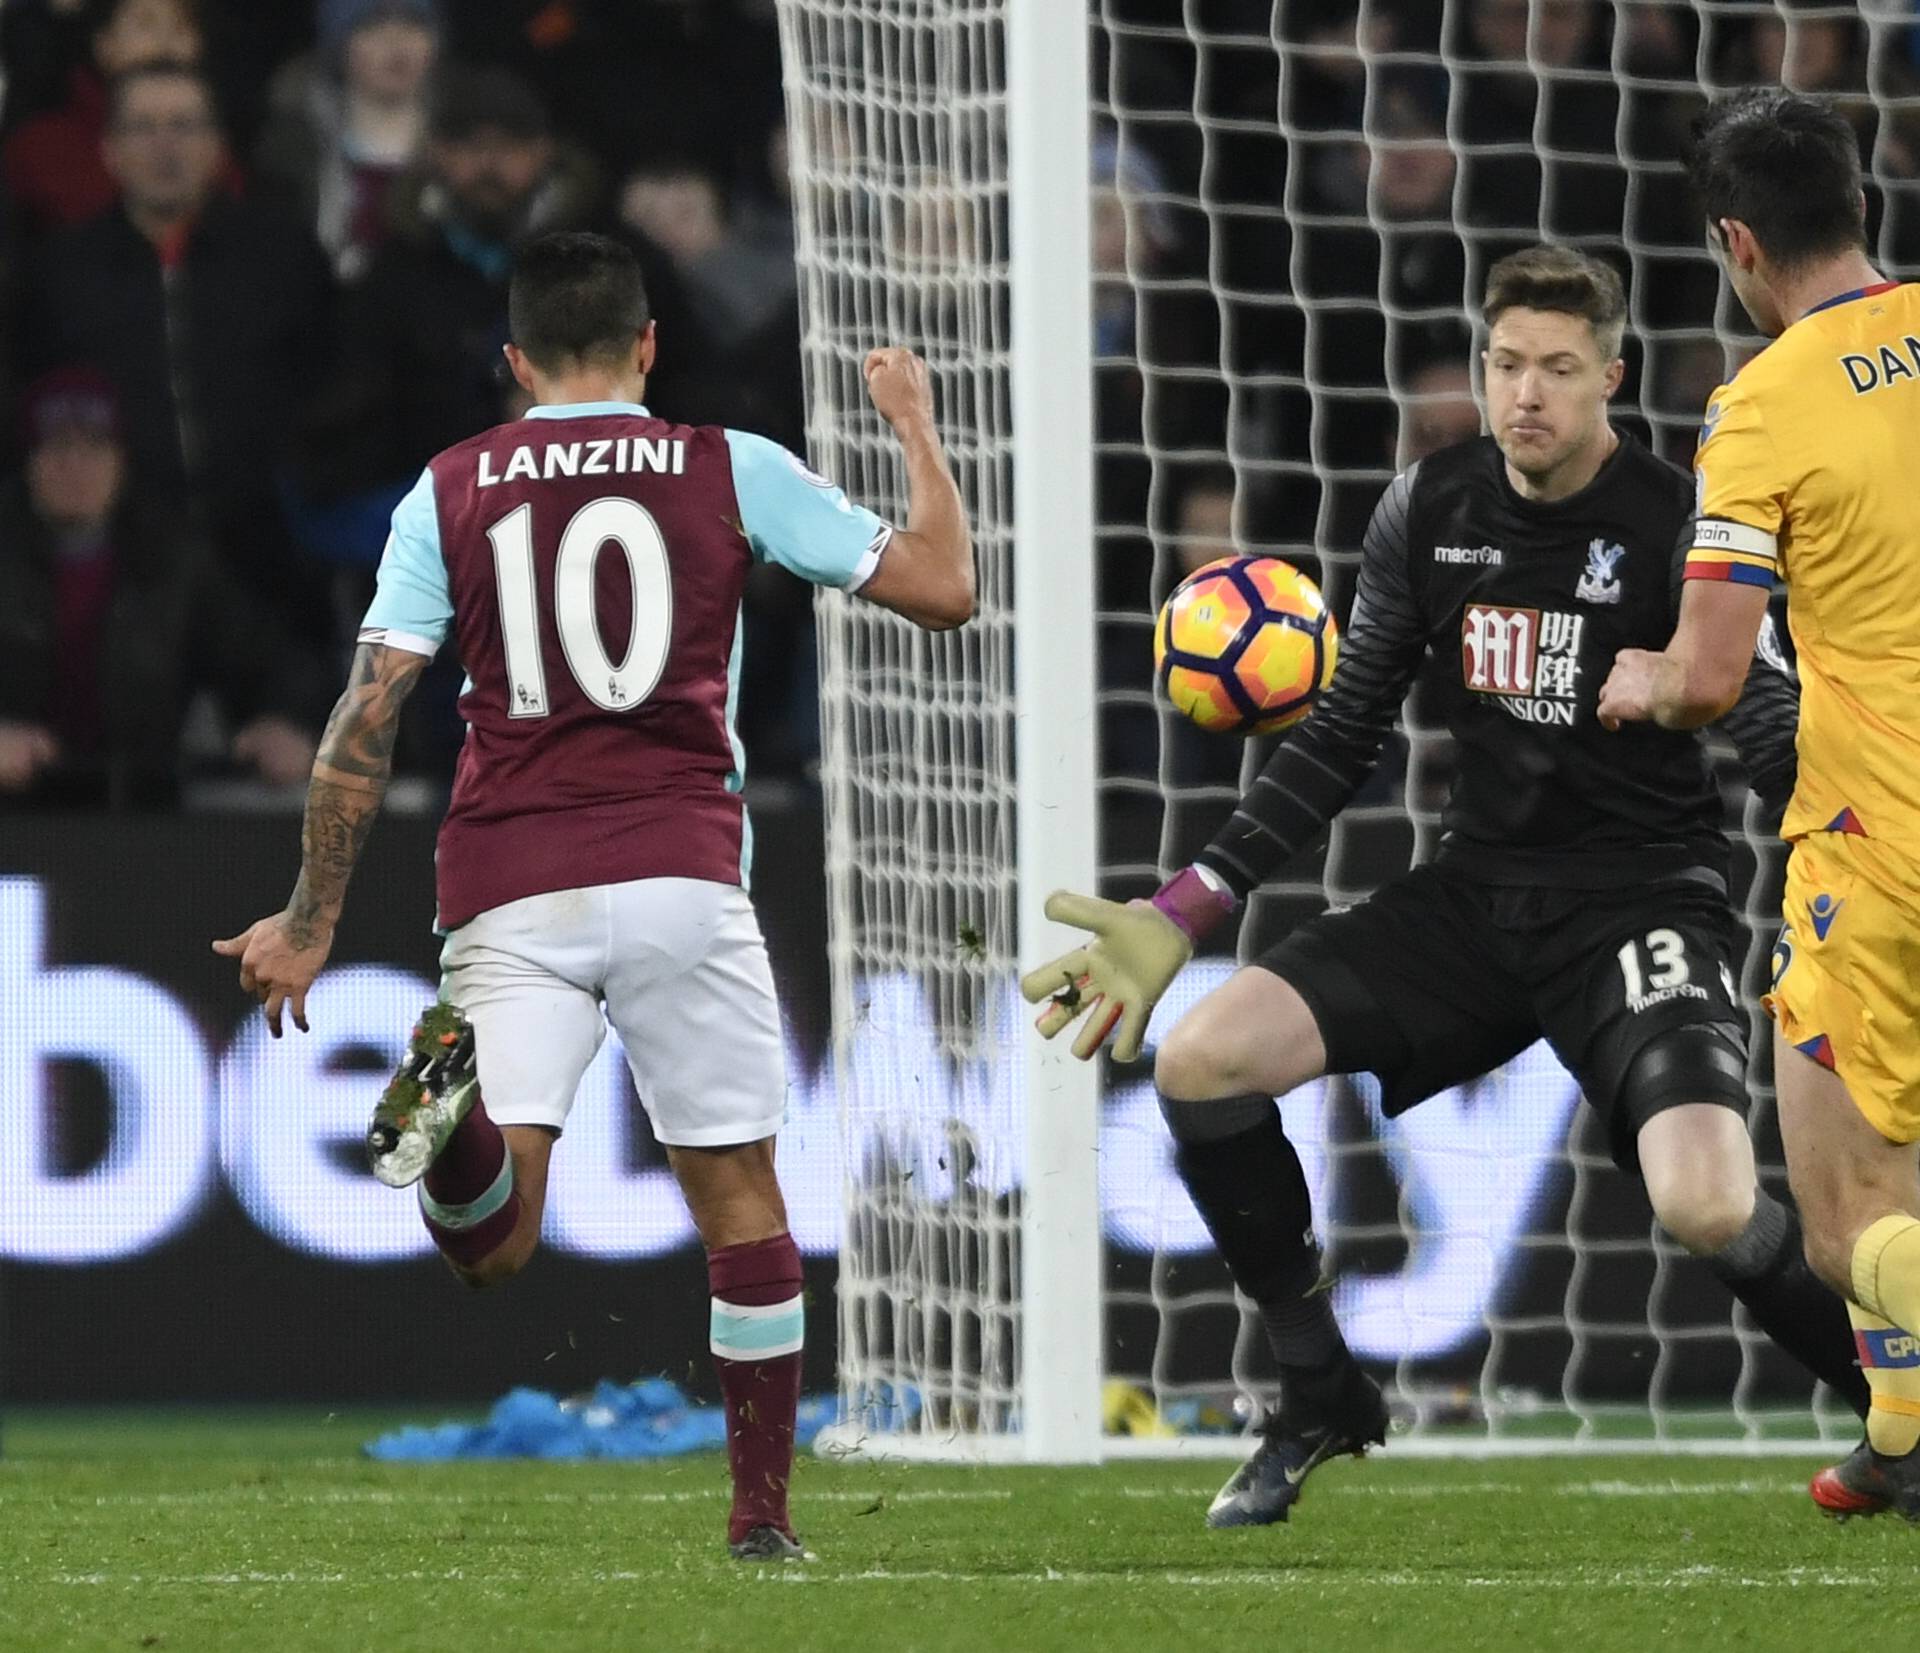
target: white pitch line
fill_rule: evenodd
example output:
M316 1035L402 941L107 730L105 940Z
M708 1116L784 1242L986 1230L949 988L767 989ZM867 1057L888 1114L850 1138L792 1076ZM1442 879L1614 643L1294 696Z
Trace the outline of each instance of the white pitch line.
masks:
M197 1491L82 1495L0 1493L0 1506L31 1502L34 1506L159 1507L241 1504L287 1507L434 1505L473 1508L571 1504L661 1506L714 1502L729 1497L728 1487L720 1485L697 1489L584 1489L578 1492L481 1492L356 1488L290 1495L259 1487L202 1489ZM1398 1484L1390 1479L1341 1481L1315 1488L1316 1497L1355 1497L1418 1500L1496 1495L1542 1494L1570 1498L1666 1498L1740 1496L1800 1496L1805 1489L1798 1480L1741 1479L1689 1482L1677 1479L1661 1481L1590 1480L1545 1487L1495 1480ZM1012 1501L1016 1493L1004 1488L924 1488L812 1491L798 1488L796 1500L819 1504L899 1505ZM1185 1501L1210 1495L1212 1486L1165 1485L1077 1488L1073 1495L1081 1500Z
M1519 1593L1530 1591L1616 1591L1648 1593L1707 1588L1778 1589L1909 1588L1913 1574L1904 1568L1853 1569L1791 1567L1770 1574L1706 1565L1661 1571L1579 1570L1534 1574L1448 1576L1442 1572L1401 1571L1328 1575L1283 1570L1188 1572L1166 1569L988 1571L936 1568L875 1567L843 1572L814 1565L761 1572L751 1577L781 1584L833 1585L842 1583L1112 1586L1145 1585L1202 1590L1261 1589L1351 1590L1375 1587L1428 1589L1451 1586ZM91 1572L13 1575L6 1581L21 1585L41 1583L78 1587L199 1587L324 1586L365 1582L364 1575L335 1572L240 1571L178 1574ZM466 1582L485 1591L524 1582L526 1575L490 1569L470 1576L466 1568L438 1571L415 1570L381 1575L381 1582ZM656 1579L659 1573L620 1569L584 1575L593 1583L640 1583Z
M1794 1568L1771 1576L1699 1566L1665 1572L1450 1576L1442 1572L1343 1573L1333 1577L1275 1570L1190 1573L1154 1570L990 1572L932 1569L871 1568L852 1572L790 1570L762 1575L773 1583L829 1585L843 1583L1059 1584L1110 1587L1141 1584L1209 1590L1246 1588L1340 1590L1399 1587L1429 1590L1450 1585L1520 1593L1532 1590L1658 1592L1706 1587L1767 1589L1909 1587L1912 1575L1904 1569L1853 1571Z
M1805 1495L1805 1486L1799 1480L1739 1480L1688 1482L1677 1480L1644 1483L1620 1480L1602 1480L1571 1483L1552 1489L1559 1496L1616 1497L1671 1497L1697 1495Z
M715 1501L731 1496L725 1485L705 1489L559 1492L518 1493L507 1489L496 1494L380 1489L342 1489L318 1493L278 1494L270 1489L254 1487L175 1492L86 1495L0 1494L0 1503L31 1503L36 1506L82 1503L97 1507L136 1507L213 1504L239 1502L279 1507L345 1505L404 1506L430 1504L475 1507L516 1505L621 1504L664 1505ZM1016 1495L1009 1489L935 1489L921 1488L867 1492L828 1490L796 1494L811 1503L1008 1502Z
M1677 1479L1643 1483L1620 1480L1584 1481L1545 1487L1495 1480L1446 1483L1418 1482L1401 1486L1390 1480L1342 1480L1332 1485L1315 1484L1315 1497L1338 1496L1423 1500L1490 1495L1543 1494L1565 1497L1640 1497L1659 1498L1738 1495L1802 1495L1805 1487L1797 1480L1763 1480L1749 1479L1689 1482ZM1136 1486L1087 1491L1079 1495L1091 1498L1114 1497L1131 1500L1187 1499L1196 1495L1192 1488L1170 1486Z

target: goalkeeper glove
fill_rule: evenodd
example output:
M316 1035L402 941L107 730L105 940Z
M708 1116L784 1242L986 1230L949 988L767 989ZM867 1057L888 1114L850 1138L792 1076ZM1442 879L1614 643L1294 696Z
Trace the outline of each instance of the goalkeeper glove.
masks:
M1035 1025L1049 1040L1084 1013L1087 1019L1071 1047L1076 1058L1088 1060L1118 1025L1114 1057L1125 1062L1137 1058L1152 1009L1193 952L1195 942L1238 904L1232 894L1199 868L1189 867L1170 880L1149 900L1121 904L1060 890L1049 895L1044 910L1049 919L1091 931L1093 940L1026 974L1020 986L1029 1004L1052 1000Z

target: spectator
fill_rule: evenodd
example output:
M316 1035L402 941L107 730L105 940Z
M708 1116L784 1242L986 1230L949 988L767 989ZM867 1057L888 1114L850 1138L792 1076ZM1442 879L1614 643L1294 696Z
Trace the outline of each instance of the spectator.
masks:
M416 158L426 131L428 83L440 44L435 0L322 0L317 52L294 62L276 79L269 122L254 160L261 192L277 194L312 227L342 280L362 275L386 232L388 198L395 179Z
M1737 45L1728 66L1741 78L1783 85L1797 91L1852 95L1847 102L1864 101L1866 56L1864 30L1859 16L1845 17L1803 6L1790 6L1786 16L1760 14L1752 19L1744 46Z
M1467 189L1470 214L1479 224L1556 238L1617 236L1625 187L1616 152L1620 93L1608 69L1600 11L1588 0L1473 0L1466 13L1469 54L1458 72L1458 131L1472 150L1489 145L1523 146L1539 152L1476 156Z
M735 233L748 245L762 251L777 253L792 263L795 247L791 170L791 154L787 127L783 121L769 132L759 163L735 202L734 219Z
M1783 15L1756 16L1744 45L1737 42L1727 67L1733 80L1779 85L1829 98L1857 131L1864 156L1871 158L1875 172L1904 182L1920 171L1920 137L1914 113L1915 76L1888 52L1876 71L1874 89L1883 101L1877 105L1868 88L1870 57L1867 25L1859 14L1846 16L1796 0L1789 0Z
M549 108L566 110L567 127L618 175L665 152L688 156L715 175L728 177L736 154L753 150L778 114L779 97L753 96L753 91L777 89L781 71L778 33L772 7L749 0L466 0L447 9L450 55L460 61L506 65L533 83Z
M318 670L235 587L176 513L151 509L131 494L117 400L111 384L90 369L68 369L45 376L25 396L27 468L0 496L0 793L92 801L151 801L169 792L177 776L181 727L194 692L209 689L238 728L230 743L230 757L273 785L303 780L313 759Z
M137 490L160 505L187 509L236 571L289 601L303 593L278 499L276 473L298 391L327 353L329 295L325 263L310 235L263 208L229 198L216 187L224 150L207 82L192 68L153 65L124 74L114 85L106 157L119 199L97 219L49 236L28 269L20 356L27 371L83 361L106 373L126 397L128 454Z
M1235 531L1236 478L1230 466L1211 466L1190 477L1179 494L1172 536L1178 578L1220 559L1241 554Z
M806 421L802 375L790 159L786 129L783 124L771 131L764 150L761 169L736 201L732 216L733 237L747 250L765 259L778 301L769 308L760 324L729 353L734 369L727 377L732 395L725 413L730 423L767 434L798 450L804 447Z
M203 55L203 39L191 0L106 0L91 36L91 60L72 70L66 104L24 123L7 141L0 162L7 190L26 229L78 224L95 217L113 205L117 187L102 153L107 136L109 83L133 68L150 64L198 65Z
M1400 431L1393 466L1399 470L1446 446L1478 436L1483 425L1475 394L1464 341L1460 353L1437 358L1416 369L1408 378L1401 402Z
M1597 22L1591 0L1470 0L1469 28L1474 48L1483 61L1524 72L1530 62L1545 71L1580 66L1590 48Z
M395 186L392 231L347 302L339 367L311 434L308 482L323 499L409 484L433 454L503 420L510 409L500 349L506 340L507 281L513 246L526 235L564 228L598 227L599 176L590 159L552 138L545 112L530 88L503 69L448 69L435 86L422 165ZM700 413L676 397L707 354L668 261L649 245L641 259L661 335L661 364L649 387L679 418Z
M1095 357L1129 357L1135 349L1136 305L1134 278L1149 280L1174 248L1174 230L1167 207L1157 198L1167 190L1159 167L1146 151L1104 134L1092 144L1093 189L1091 247L1094 284Z
M0 129L10 133L31 118L60 107L68 95L73 68L88 55L87 0L16 0L10 4L0 4L0 65L4 65L4 100L0 102Z
M796 277L791 246L757 247L746 242L731 225L719 186L712 176L692 163L665 162L645 165L630 176L620 191L620 219L671 257L709 337L722 349L735 350L795 302Z
M1388 472L1382 460L1393 452L1398 417L1382 380L1411 360L1428 360L1455 331L1466 288L1465 255L1452 221L1458 160L1446 137L1445 82L1435 75L1414 71L1385 76L1373 99L1371 133L1329 146L1312 178L1309 209L1325 219L1301 229L1301 297L1308 307L1306 378L1322 392L1316 412L1316 461L1332 470L1314 489L1301 488L1293 511L1297 537L1317 539L1323 549L1354 550Z
M1725 355L1717 338L1660 340L1650 354L1647 390L1644 397L1657 451L1673 463L1691 469L1696 452L1703 415L1713 393L1728 377Z

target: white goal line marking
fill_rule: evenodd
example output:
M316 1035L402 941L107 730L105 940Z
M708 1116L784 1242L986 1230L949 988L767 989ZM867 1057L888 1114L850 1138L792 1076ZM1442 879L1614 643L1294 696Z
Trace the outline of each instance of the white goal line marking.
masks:
M725 1485L710 1488L669 1490L586 1489L579 1492L425 1491L365 1488L283 1495L266 1488L253 1487L174 1492L50 1496L42 1492L0 1493L0 1505L32 1502L35 1506L89 1504L94 1507L139 1507L247 1503L287 1507L430 1504L462 1507L589 1504L673 1505L714 1501L731 1496ZM1802 1495L1805 1489L1800 1480L1743 1479L1690 1481L1676 1479L1642 1482L1617 1479L1579 1481L1548 1487L1498 1480L1394 1484L1390 1481L1346 1480L1316 1487L1316 1497L1352 1496L1425 1500L1456 1497L1521 1494L1605 1498L1665 1498L1740 1495ZM794 1495L802 1503L879 1505L926 1503L1008 1502L1016 1495L1011 1489L927 1488L810 1491L802 1487ZM1075 1488L1071 1496L1085 1500L1186 1500L1211 1495L1212 1484Z
M1448 1585L1516 1592L1532 1590L1614 1590L1655 1592L1701 1588L1817 1588L1909 1587L1912 1572L1898 1568L1847 1571L1794 1567L1769 1575L1728 1568L1700 1565L1664 1571L1597 1570L1532 1574L1450 1576L1438 1569L1426 1572L1345 1573L1333 1576L1276 1570L1200 1573L1153 1570L1077 1571L1050 1569L1026 1572L875 1568L846 1572L793 1570L763 1575L770 1583L833 1584L854 1582L988 1584L997 1583L1089 1585L1103 1587L1144 1584L1198 1589L1283 1588L1344 1591L1378 1586L1428 1589Z
M1818 1589L1908 1588L1912 1578L1910 1569L1891 1567L1848 1570L1795 1566L1768 1573L1705 1564L1666 1570L1577 1569L1566 1571L1449 1577L1442 1571L1351 1572L1332 1576L1275 1569L1197 1573L1155 1569L994 1571L877 1567L845 1572L822 1568L817 1563L760 1574L756 1582L829 1586L846 1583L994 1585L1153 1586L1205 1590L1257 1589L1340 1590L1375 1587L1431 1589L1442 1584L1518 1593L1530 1590L1660 1592L1703 1588ZM340 1572L242 1571L211 1573L115 1573L59 1572L38 1578L15 1573L8 1581L80 1587L238 1587L366 1584L365 1574ZM466 1568L415 1570L381 1574L379 1582L467 1582L487 1592L525 1582L527 1575L490 1569L470 1575ZM657 1581L659 1571L615 1570L579 1575L582 1583L639 1583Z
M706 1489L648 1490L587 1489L580 1492L517 1492L508 1487L492 1492L411 1491L373 1488L282 1495L267 1488L243 1487L174 1492L83 1495L20 1492L0 1494L0 1504L89 1504L95 1507L133 1507L214 1504L236 1502L289 1506L437 1504L454 1506L608 1504L666 1505L713 1501L731 1497L730 1487L721 1485ZM1011 1489L917 1489L864 1492L828 1490L795 1494L809 1503L883 1503L1010 1501L1015 1495Z

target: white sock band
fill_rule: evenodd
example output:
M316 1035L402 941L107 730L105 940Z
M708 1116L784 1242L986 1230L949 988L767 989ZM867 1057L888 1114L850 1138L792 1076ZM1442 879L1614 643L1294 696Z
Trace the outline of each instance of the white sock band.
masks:
M512 1195L514 1183L512 1156L508 1153L503 1155L502 1168L488 1189L476 1199L463 1205L443 1205L427 1193L424 1182L419 1185L419 1202L426 1217L440 1227L457 1230L474 1227L501 1209Z
M784 1302L762 1306L734 1304L715 1297L711 1302L710 1341L713 1354L724 1359L746 1361L773 1358L799 1352L804 1346L804 1299L798 1294Z

